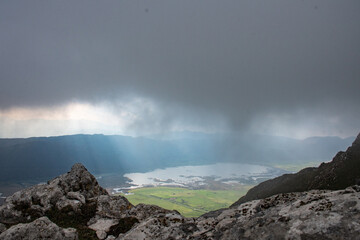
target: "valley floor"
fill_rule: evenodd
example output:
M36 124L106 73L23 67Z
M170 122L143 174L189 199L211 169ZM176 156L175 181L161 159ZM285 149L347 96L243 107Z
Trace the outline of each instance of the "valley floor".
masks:
M126 194L120 194L127 198L132 204L136 205L140 203L151 204L159 206L166 209L179 211L184 217L197 217L210 211L228 207L247 192L253 185L238 185L226 190L209 190L205 189L195 190L177 187L159 187L139 188L131 190Z
M125 196L134 206L140 203L156 205L169 210L176 210L186 217L198 217L208 212L228 207L241 197L245 195L250 188L267 179L259 177L254 181L249 178L238 179L238 181L216 180L212 177L208 176L209 177L202 177L203 185L198 185L190 183L182 187L177 187L172 185L136 187L130 190L128 188L124 188L117 192L120 189L112 188L108 188L109 192L115 195L120 195ZM297 164L287 164L272 166L285 171L290 172L295 172L304 167L315 166L319 165L319 162L307 162L309 163ZM152 179L158 176L155 174L148 176L144 174L140 179ZM166 176L171 176L175 174L169 174ZM275 177L278 173L271 177ZM230 173L228 177L232 177ZM169 181L173 183L175 181Z

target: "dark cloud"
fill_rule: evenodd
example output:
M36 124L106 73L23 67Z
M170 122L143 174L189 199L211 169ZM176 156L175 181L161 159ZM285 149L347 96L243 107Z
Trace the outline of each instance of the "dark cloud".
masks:
M300 120L314 116L338 117L344 128L354 129L359 128L358 121L360 114L360 5L360 1L220 1L188 1L0 1L0 108L4 109L15 106L38 106L62 104L76 99L84 101L117 100L124 97L139 96L151 99L160 104L170 115L180 109L191 109L196 119L213 115L225 116L233 126L240 127L248 124L250 120L272 114L294 114Z

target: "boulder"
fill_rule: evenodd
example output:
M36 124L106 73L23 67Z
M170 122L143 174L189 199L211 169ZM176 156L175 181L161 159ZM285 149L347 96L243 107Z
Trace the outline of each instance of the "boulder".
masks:
M56 178L50 181L46 184L41 184L20 191L7 198L4 205L0 206L0 223L13 224L30 221L42 216L45 216L48 211L55 209L61 211L65 209L68 212L80 213L82 207L86 202L103 195L108 196L108 193L98 183L93 175L89 173L83 165L79 164L75 164L71 169L71 171Z
M115 219L98 219L97 221L89 226L89 228L94 230L95 232L96 230L97 237L102 240L103 238L104 240L107 236L108 231L109 232L111 227L119 223L119 221Z
M52 222L46 217L41 217L30 223L23 223L15 225L0 234L0 239L7 240L28 240L41 239L64 240L78 240L78 235L76 229L72 228L61 228Z

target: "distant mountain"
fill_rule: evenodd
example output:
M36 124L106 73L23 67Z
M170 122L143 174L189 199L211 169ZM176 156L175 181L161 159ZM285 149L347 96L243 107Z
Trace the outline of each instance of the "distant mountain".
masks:
M163 166L169 166L186 163L181 161L186 158L178 148L170 142L158 141L142 138L135 138L124 136L82 135L74 135L70 136L30 138L26 139L0 139L0 180L34 179L35 178L41 179L55 176L63 172L75 163L80 162L87 165L95 174L110 172L114 172L123 173L131 171L144 171Z
M343 189L349 186L360 183L360 133L351 146L345 152L338 152L331 162L323 163L317 168L306 168L295 174L286 174L281 176L261 183L255 187L249 190L247 194L238 200L233 206L239 205L245 202L257 199L262 199L279 193L300 192L315 189L320 189L336 190ZM306 140L311 143L315 142L319 139L314 138ZM333 143L334 139L325 139Z
M225 137L221 144L226 145L221 149L225 150L223 154L227 159L243 159L249 163L268 164L299 164L309 162L319 162L327 161L332 158L336 152L349 146L354 139L354 137L344 139L337 137L324 137L310 138L302 140L276 136L258 135L234 135L230 137Z
M351 143L352 139L343 139L336 137L325 137L300 140L281 137L241 134L207 134L191 132L181 132L168 135L135 138L127 136L83 135L77 135L53 137L40 137L21 139L0 139L0 181L29 180L37 180L42 181L60 174L77 162L84 163L93 174L108 173L116 173L121 174L131 172L143 172L159 168L189 165L198 165L219 162L237 162L255 164L270 165L286 163L294 164L310 162L319 162L329 159L339 149L343 149Z

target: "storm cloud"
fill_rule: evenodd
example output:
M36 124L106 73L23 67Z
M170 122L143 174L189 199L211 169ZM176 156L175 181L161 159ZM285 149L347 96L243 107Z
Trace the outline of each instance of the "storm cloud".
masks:
M360 128L360 14L360 1L349 1L285 1L113 1L15 1L0 1L0 109L46 107L50 108L77 101L95 104L99 102L116 103L141 98L150 100L160 109L157 113L159 121L145 116L141 124L157 122L160 128L175 119L200 123L204 121L225 122L232 129L257 129L272 134L275 128L286 132L293 128L309 129L309 134L354 135Z

